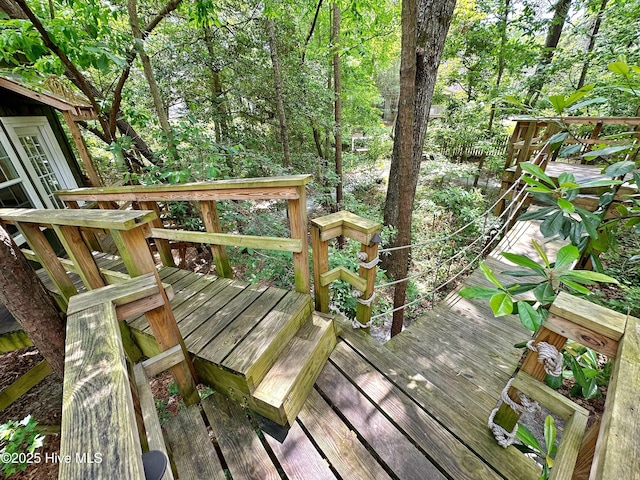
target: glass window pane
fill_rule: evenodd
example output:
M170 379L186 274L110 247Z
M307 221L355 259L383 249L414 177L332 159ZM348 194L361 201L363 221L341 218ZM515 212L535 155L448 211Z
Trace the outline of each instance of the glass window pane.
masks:
M59 208L64 208L64 205L53 193L61 188L58 179L55 174L45 150L41 144L37 135L20 135L19 140L26 153L28 158L33 166L39 179L44 187L47 195L53 204Z
M4 147L0 143L0 183L6 182L6 181L18 178L17 173Z

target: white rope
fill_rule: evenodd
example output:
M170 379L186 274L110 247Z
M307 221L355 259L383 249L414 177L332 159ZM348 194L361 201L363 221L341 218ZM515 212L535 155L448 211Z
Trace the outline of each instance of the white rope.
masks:
M359 261L360 268L361 267L362 267L366 269L370 269L375 267L379 262L380 260L378 255L374 259L369 262ZM363 253L365 252L361 252L359 253Z
M471 221L457 230L444 236L418 243L394 247L383 248L379 249L379 253L389 252L409 248L424 246L445 241L455 236L474 224L476 220ZM501 201L505 200L509 193L518 187L522 179L526 174L526 172L522 172L518 178L512 184L494 203L494 204L485 211L478 219L489 215ZM544 160L544 156L542 153L546 144L538 153L531 163L538 166ZM521 191L525 191L528 186L526 184ZM504 213L510 209L506 208ZM515 201L515 197L511 200Z
M372 325L372 319L367 322L368 323L363 324L358 321L354 319L351 320L352 328L357 329L361 329L370 328Z
M535 411L538 407L537 403L531 400L522 393L518 393L521 403L519 404L512 399L508 394L514 380L512 377L507 383L503 390L496 406L491 412L488 421L488 426L492 431L494 437L500 446L506 448L514 443L516 439L518 427L517 422L511 433L493 421L501 405L504 403L518 413L529 412Z
M358 303L368 307L368 306L372 306L371 305L374 300L376 296L376 295L375 291L368 299L362 299L358 297L356 297L356 300Z
M527 343L527 347L531 350L538 353L538 363L543 364L544 369L547 374L558 377L562 374L563 362L563 357L556 347L546 342L538 342L537 345L534 345L535 340L531 340Z

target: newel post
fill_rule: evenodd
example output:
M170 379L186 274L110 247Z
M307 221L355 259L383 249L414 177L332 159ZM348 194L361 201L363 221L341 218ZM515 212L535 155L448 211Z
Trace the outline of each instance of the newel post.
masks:
M363 218L346 211L342 211L311 220L311 236L312 244L315 309L320 312L329 313L329 286L331 282L340 279L347 282L356 289L355 294L358 303L356 313L356 318L362 329L369 327L374 296L374 286L376 275L376 266L378 262L378 247L380 240L381 224ZM339 267L329 270L328 241L341 235L361 243L361 248L358 254L359 271L358 275L343 267Z

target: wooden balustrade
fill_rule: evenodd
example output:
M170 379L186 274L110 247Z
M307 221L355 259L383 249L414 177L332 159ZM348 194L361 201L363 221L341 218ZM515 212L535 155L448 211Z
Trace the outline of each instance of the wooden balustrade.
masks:
M357 305L356 318L362 325L367 325L370 319L372 307L371 301L374 291L374 284L376 276L376 260L378 256L379 233L381 229L380 224L360 217L347 211L342 211L311 220L311 231L313 258L315 306L316 310L325 313L329 313L329 285L334 281L340 279L348 283L362 293ZM343 267L337 267L329 271L328 241L341 235L361 243L361 251L366 258L360 265L358 275ZM371 267L361 265L370 262L374 262Z
M636 408L637 396L637 379L640 374L640 319L618 313L564 293L560 293L551 307L549 317L536 334L534 345L545 342L561 350L568 339L595 350L615 362L608 390L603 417L586 431L586 413L574 403L561 398L543 383L546 374L536 351L529 351L508 393L509 397L520 404L519 392L524 393L541 402L553 412L568 420L551 478L570 478L574 480L621 478L632 478L640 469L640 460L636 456L638 433L640 429L640 410ZM510 432L521 415L503 402L495 417L495 422Z
M32 251L28 255L42 265L58 290L61 306L66 311L71 297L79 293L67 271L71 270L78 274L87 290L97 289L106 286L108 282L85 243L82 228L98 229L110 233L114 239L130 278L150 274L154 276L159 287L159 293L152 308L144 313L157 341L163 351L180 344L186 359L170 369L186 402L190 404L198 402L199 398L195 385L195 373L169 304L169 300L156 269L154 261L146 241L150 224L157 215L152 211L49 210L21 209L0 209L0 222L15 225L23 235ZM42 228L50 228L54 230L70 259L64 261L58 257L43 233ZM116 280L122 280L122 276L115 276Z
M169 241L210 244L218 276L231 278L232 273L225 247L230 246L293 252L295 290L302 293L310 293L308 251L306 201L305 185L313 178L309 175L293 175L295 176L229 180L173 185L130 186L87 188L55 192L57 196L71 207L77 208L79 202L97 202L101 209L112 209L118 206L116 202L131 202L137 208L156 212L156 217L151 222L150 238L154 239L162 262L168 266L174 266ZM243 235L232 233L223 233L219 220L216 202L223 200L287 200L290 238ZM206 232L182 230L166 228L161 219L159 205L173 201L198 202Z

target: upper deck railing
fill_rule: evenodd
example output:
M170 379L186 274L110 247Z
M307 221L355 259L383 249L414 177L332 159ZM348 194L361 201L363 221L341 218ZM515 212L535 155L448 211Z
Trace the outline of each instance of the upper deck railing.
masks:
M126 186L94 188L85 188L55 192L71 208L79 208L79 202L96 202L100 208L107 209L119 208L123 202L131 202L134 208L155 211L159 217L153 221L150 236L155 241L162 263L168 266L175 266L169 241L210 244L217 274L222 277L230 278L232 274L225 246L230 246L292 252L295 288L300 293L310 293L310 276L308 256L306 197L305 187L312 179L312 175L292 175L294 176L226 180L172 185ZM223 233L220 222L216 202L221 200L261 201L266 200L287 200L290 237L274 237ZM206 232L169 228L163 223L161 211L167 203L177 201L197 202Z

